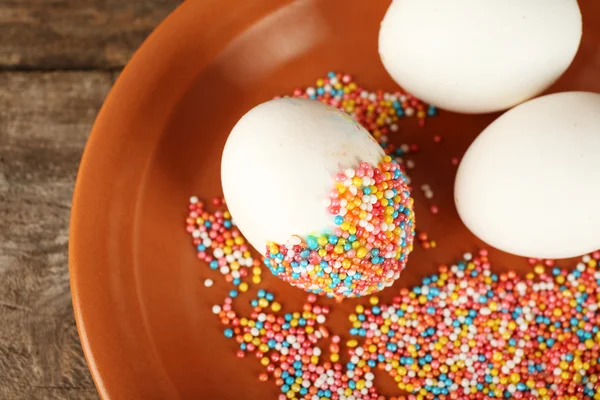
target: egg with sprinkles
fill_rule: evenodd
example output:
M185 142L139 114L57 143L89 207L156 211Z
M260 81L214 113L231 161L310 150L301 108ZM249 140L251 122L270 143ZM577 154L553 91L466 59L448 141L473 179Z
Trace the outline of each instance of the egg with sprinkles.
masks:
M362 126L346 113L315 100L283 97L260 104L244 115L231 131L223 151L221 169L223 191L232 218L244 236L263 255L265 265L277 276L295 286L310 292L341 298L368 295L391 285L400 275L412 250L415 225L413 202L405 175L398 164L385 154L382 148Z

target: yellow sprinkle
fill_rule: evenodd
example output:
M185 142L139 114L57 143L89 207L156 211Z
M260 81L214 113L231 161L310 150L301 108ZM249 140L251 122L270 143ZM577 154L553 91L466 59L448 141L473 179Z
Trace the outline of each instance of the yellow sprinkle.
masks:
M530 272L526 274L526 279L529 280L533 280L535 277L535 275L531 272Z
M553 311L553 315L556 317L560 317L562 314L562 309L558 308L555 308Z
M541 265L536 265L534 268L534 272L539 275L544 273L545 270L543 266Z
M261 283L261 277L257 275L256 275L252 277L252 281L254 284L258 284Z
M272 311L277 312L281 310L281 304L277 302L273 302L271 305L271 307Z
M317 243L321 246L325 246L328 242L328 238L325 236L319 236L317 239Z
M339 360L339 354L335 353L330 355L330 360L335 363L336 362Z
M367 249L363 247L362 247L357 250L356 255L358 258L362 258L366 256L367 252Z
M357 346L358 344L358 342L356 340L352 339L346 342L347 346L353 348Z
M371 296L369 299L369 303L372 305L377 305L379 302L379 298L376 296Z

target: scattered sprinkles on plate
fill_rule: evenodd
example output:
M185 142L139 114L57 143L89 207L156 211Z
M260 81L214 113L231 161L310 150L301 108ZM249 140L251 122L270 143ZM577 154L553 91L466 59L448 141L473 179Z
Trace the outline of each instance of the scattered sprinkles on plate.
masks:
M293 285L314 293L323 293L336 297L356 297L370 294L392 285L406 265L408 254L412 251L414 232L414 219L413 202L404 176L398 164L388 156L384 156L376 168L364 161L355 168L348 168L335 176L335 185L327 202L328 209L336 229L317 235L310 235L306 237L292 236L286 244L271 243L267 245L265 264L274 274Z
M272 383L280 390L279 400L294 399L384 400L377 388L374 371L386 372L397 384L399 394L389 400L441 399L600 399L600 251L583 257L571 273L549 261L529 260L532 272L522 277L512 272L493 274L485 249L474 255L466 254L454 265L441 265L437 273L423 279L421 284L411 289L402 288L389 304L384 304L375 296L370 297L367 306L359 305L348 317L352 327L344 338L327 327L328 307L318 304L316 294L309 294L301 310L286 310L273 294L257 287L261 281L261 262L250 255L250 249L219 198L211 201L218 209L211 213L198 197L191 197L186 224L198 257L221 275L230 286L227 297L210 310L221 320L224 336L235 342L238 358L253 354L257 359L257 380ZM390 155L403 165L402 157L417 146L406 145L396 148L388 144L387 136L395 122L390 116L380 117L387 110L385 101L398 101L403 115L421 118L435 113L408 96L385 100L385 94L364 92L347 75L332 74L317 82L316 88L295 91L294 95L334 101L369 129ZM344 250L352 234L340 227L350 217L342 212L341 197L339 207L331 214L342 217L336 243L324 242L321 236L314 237L317 245L334 251L342 237L342 255L353 249ZM257 295L250 299L251 312L243 314L234 306L253 285ZM415 236L423 247L434 248L436 243L424 231ZM356 111L357 103L352 104L345 95L356 92L364 111ZM381 257L368 249L365 257ZM211 287L213 279L204 279L205 287Z

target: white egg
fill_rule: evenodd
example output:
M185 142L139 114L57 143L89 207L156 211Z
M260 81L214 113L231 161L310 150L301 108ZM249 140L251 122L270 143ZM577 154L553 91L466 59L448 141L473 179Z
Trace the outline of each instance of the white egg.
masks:
M524 103L505 113L486 128L470 146L459 166L455 184L455 201L461 219L474 234L492 246L507 252L523 256L539 258L563 258L581 255L600 248L600 95L586 92L569 92L544 96Z
M501 0L493 1L471 0L393 0L382 22L379 35L379 52L384 66L398 84L419 98L447 110L466 113L483 113L504 110L540 94L565 72L571 63L578 49L582 33L581 14L576 0Z
M392 161L367 131L350 116L337 109L314 100L283 98L261 104L244 115L233 129L225 145L222 161L222 182L225 198L233 219L244 236L265 258L265 264L272 273L293 285L308 291L342 298L368 295L389 286L400 276L413 245L414 223L413 201L404 176L398 164Z
M236 223L248 241L262 254L268 242L286 243L292 235L304 236L333 226L332 217L324 203L333 187L335 174L362 161L376 165L384 155L382 148L360 124L343 112L314 100L281 98L258 105L242 117L233 129L226 143L222 159L222 185L228 207Z

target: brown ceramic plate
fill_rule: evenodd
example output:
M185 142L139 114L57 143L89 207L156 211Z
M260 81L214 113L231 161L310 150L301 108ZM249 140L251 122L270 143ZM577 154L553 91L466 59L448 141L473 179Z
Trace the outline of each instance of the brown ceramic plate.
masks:
M83 157L75 191L71 230L70 263L74 309L84 351L99 391L104 399L211 399L276 398L277 390L272 383L259 384L256 377L261 368L253 356L239 361L234 355L235 344L222 336L222 329L209 307L224 296L225 286L218 285L208 290L202 285L205 277L219 278L197 260L184 227L188 197L193 194L206 198L221 194L219 171L221 149L231 127L242 114L255 105L299 86L307 86L330 70L349 72L365 88L395 89L377 56L377 32L389 1L339 0L290 2L270 0L189 0L182 5L152 34L125 69L100 112ZM418 167L411 174L416 184L428 182L433 188L442 214L432 219L419 192L415 191L419 226L436 238L439 247L428 251L416 248L400 281L381 295L387 299L402 286L409 286L435 270L437 262L451 262L482 245L461 225L452 203L452 185L455 173L449 159L460 154L495 115L469 116L443 113L419 130L415 120L406 120L394 141L419 142L423 151L413 157ZM600 90L600 23L600 2L581 0L585 29L583 42L574 65L551 90ZM269 275L263 285L276 292L284 304L299 305L304 294ZM336 304L331 323L332 329L342 334L348 330L345 313L363 299ZM521 259L492 251L491 258L498 270L513 267L524 272L528 265ZM378 381L384 393L395 394L392 382L382 378ZM433 144L433 134L443 135L442 144Z

